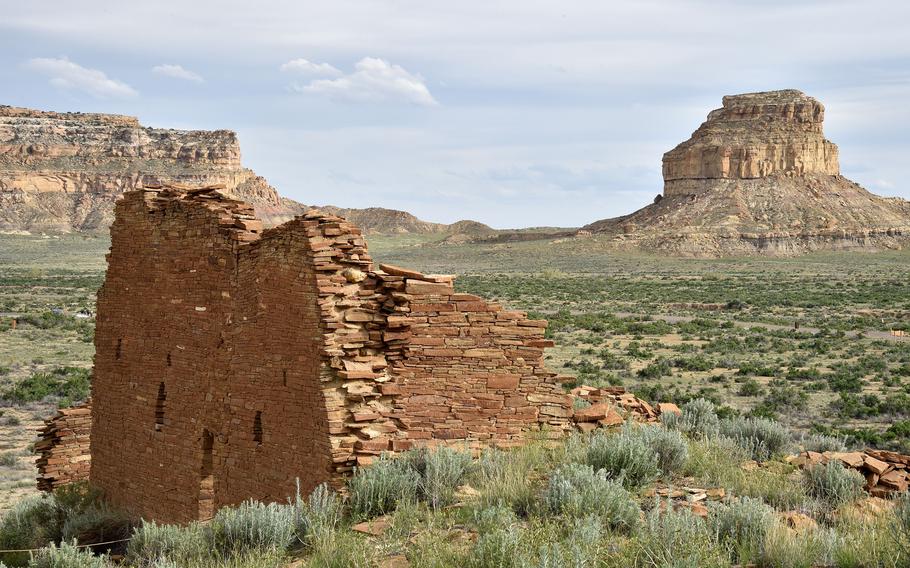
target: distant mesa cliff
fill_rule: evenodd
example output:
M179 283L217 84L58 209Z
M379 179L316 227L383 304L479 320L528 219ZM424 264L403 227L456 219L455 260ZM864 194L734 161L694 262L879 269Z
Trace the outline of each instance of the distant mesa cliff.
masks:
M267 222L278 223L307 208L283 198L262 178L241 166L240 149L236 134L228 130L194 131L149 128L141 126L136 118L116 115L81 113L61 113L0 106L0 230L57 232L106 230L113 218L113 204L123 192L154 183L224 184L228 193L252 203Z
M823 137L824 106L817 100L794 89L723 97L723 108L712 111L690 139L663 155L664 192L653 204L626 216L599 221L582 228L582 233L609 236L614 246L686 255L711 256L746 254L798 254L814 250L875 249L900 248L910 242L910 203L902 199L879 197L840 175L837 146Z
M195 186L224 185L226 193L252 204L267 226L277 225L311 208L282 197L267 181L242 165L240 147L236 133L228 130L207 131L163 129L143 127L135 117L87 113L62 113L0 106L0 231L55 232L106 232L113 219L113 204L124 192L141 187L175 183ZM405 212L379 208L348 209L326 206L323 210L348 217L369 233L450 233L448 225L425 222Z

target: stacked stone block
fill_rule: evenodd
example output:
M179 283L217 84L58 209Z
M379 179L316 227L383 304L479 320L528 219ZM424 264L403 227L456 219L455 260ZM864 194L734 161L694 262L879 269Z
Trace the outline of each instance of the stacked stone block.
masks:
M39 432L39 440L35 445L35 451L39 456L36 464L38 469L37 486L40 491L51 491L63 485L89 479L90 461L89 451L91 426L91 417L90 402L58 411L55 416L45 421L45 425Z
M400 451L418 445L456 444L471 447L520 444L531 431L547 430L554 438L571 426L571 400L542 362L545 323L454 290L451 276L426 275L389 265L375 269L360 230L342 218L314 211L265 232L249 205L223 196L216 188L157 187L128 193L117 205L107 279L99 292L92 416L92 481L115 503L135 515L169 522L208 518L217 508L251 498L267 501L283 500L294 492L298 479L304 492L325 481L340 486L344 476L385 451Z

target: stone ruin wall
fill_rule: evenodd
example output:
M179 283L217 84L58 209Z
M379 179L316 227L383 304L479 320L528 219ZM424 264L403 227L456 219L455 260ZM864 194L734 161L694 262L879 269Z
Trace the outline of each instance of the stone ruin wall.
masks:
M417 445L457 444L471 447L520 444L530 431L546 428L556 437L571 426L571 399L542 362L545 324L453 289L451 276L430 276L390 266L375 269L359 229L339 217L312 212L264 233L250 206L208 189L195 191L167 188L127 193L118 204L106 281L99 293L92 411L91 480L115 503L137 516L177 522L209 517L219 507L248 499L283 500L294 492L296 478L306 492L325 480L337 486L355 466L368 464L384 451L401 451Z
M90 459L91 403L87 402L83 404L59 410L56 415L45 421L45 425L39 432L39 438L34 448L38 456L36 464L38 471L37 488L42 491L50 491L73 482L84 481L89 478Z

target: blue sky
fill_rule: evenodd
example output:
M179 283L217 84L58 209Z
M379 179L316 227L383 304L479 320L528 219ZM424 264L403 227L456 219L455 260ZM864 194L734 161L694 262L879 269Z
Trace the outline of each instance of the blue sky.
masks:
M576 1L494 0L458 2L415 0L118 2L94 0L2 1L0 25L0 103L46 109L107 112L137 115L145 126L235 130L239 133L244 161L286 195L305 203L356 207L381 206L407 210L427 220L449 222L468 217L500 228L542 225L576 226L633 211L661 192L660 156L692 133L725 94L796 87L826 104L826 136L840 146L841 172L878 194L910 198L910 43L906 32L910 3L899 1L732 1L708 0Z

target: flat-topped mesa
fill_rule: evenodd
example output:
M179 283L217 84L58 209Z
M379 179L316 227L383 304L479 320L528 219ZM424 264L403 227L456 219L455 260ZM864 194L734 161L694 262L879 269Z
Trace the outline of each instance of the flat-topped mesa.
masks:
M693 133L692 137L665 154L663 160L664 196L695 194L715 186L715 180L753 179L777 175L800 176L809 174L822 175L839 175L838 147L823 137L824 106L818 101L795 89L728 96L723 97L723 107L710 112L706 121Z
M238 136L231 130L181 130L143 127L135 117L106 114L44 111L0 105L0 230L56 232L105 230L112 222L114 202L125 192L156 185L172 183L200 186L222 184L226 193L250 202L268 225L278 224L305 210L304 206L282 198L267 181L242 165Z
M239 143L235 133L228 130L205 131L147 128L141 126L136 117L87 113L61 113L12 107L0 107L0 168L11 171L68 170L78 166L81 171L109 172L113 170L140 171L147 173L172 173L175 167L185 173L209 173L214 169L237 170L241 168Z

